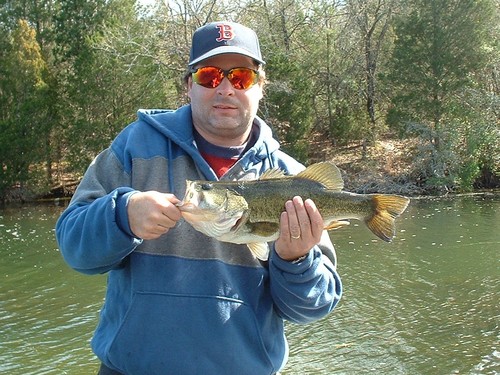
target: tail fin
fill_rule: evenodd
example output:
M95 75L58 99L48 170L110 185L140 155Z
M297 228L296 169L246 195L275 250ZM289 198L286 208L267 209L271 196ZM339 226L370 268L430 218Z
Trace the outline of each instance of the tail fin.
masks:
M397 195L391 195L373 194L372 199L374 210L374 214L366 220L366 224L373 233L386 242L391 242L395 234L395 230L394 219L403 213L407 207L410 201L409 198Z

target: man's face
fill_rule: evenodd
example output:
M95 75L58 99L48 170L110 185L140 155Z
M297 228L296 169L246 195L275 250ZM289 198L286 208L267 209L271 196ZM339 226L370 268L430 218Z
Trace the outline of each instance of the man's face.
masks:
M258 83L245 90L239 90L234 88L226 77L216 88L207 88L193 82L191 76L188 81L188 95L191 100L193 123L198 132L211 143L222 146L230 146L239 145L245 142L251 129L252 122L257 113L259 102L263 95L262 84ZM223 54L204 60L194 67L213 66L226 70L237 67L244 67L256 69L257 67L251 58L237 54Z

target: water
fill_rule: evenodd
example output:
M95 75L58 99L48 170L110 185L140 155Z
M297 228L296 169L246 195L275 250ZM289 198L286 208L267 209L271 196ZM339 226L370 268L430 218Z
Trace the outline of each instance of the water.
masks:
M500 313L498 296L500 291L500 194L446 199L414 200L404 216L399 219L397 237L391 245L375 239L363 226L353 226L332 232L339 259L339 267L344 283L344 297L334 313L319 322L303 326L288 324L287 330L290 346L290 359L282 375L309 374L463 374L500 374ZM105 276L83 276L69 269L61 259L54 237L54 223L63 208L43 206L29 207L22 206L0 210L0 374L95 374L98 366L88 344L96 323L105 290Z
M97 363L88 345L98 315L99 307L103 300L105 279L101 276L88 278L69 269L62 260L54 238L54 224L62 209L55 207L45 207L40 206L15 208L0 211L0 278L0 374L94 374Z
M329 318L310 326L290 326L291 359L284 374L500 374L499 316L500 269L499 264L500 236L500 196L492 197L473 197L449 200L415 201L399 221L397 238L389 245L374 239L364 228L350 228L331 233L336 245L345 292L339 308Z

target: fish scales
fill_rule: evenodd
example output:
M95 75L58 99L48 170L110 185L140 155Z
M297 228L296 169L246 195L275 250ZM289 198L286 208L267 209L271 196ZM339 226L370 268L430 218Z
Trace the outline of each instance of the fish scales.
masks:
M332 191L326 188L322 184L306 179L294 177L266 180L242 181L239 183L228 182L227 188L242 196L248 202L249 216L249 220L256 222L263 221L279 222L280 216L284 209L284 204L287 200L291 200L295 196L299 195L304 199L311 199L313 200L326 221L330 220L351 218L355 215L360 218L364 217L367 213L373 210L372 195L363 195L345 192ZM220 187L225 187L223 182Z

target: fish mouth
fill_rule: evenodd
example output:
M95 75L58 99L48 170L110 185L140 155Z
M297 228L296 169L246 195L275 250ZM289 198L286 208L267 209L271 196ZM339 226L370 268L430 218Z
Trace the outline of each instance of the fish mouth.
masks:
M215 221L219 218L219 214L220 213L202 209L197 205L190 202L185 202L183 201L175 205L180 209L182 215L186 220L190 222L211 221Z
M183 212L191 212L196 211L197 207L198 209L197 205L194 204L189 202L182 201L176 204L176 205L182 213Z

